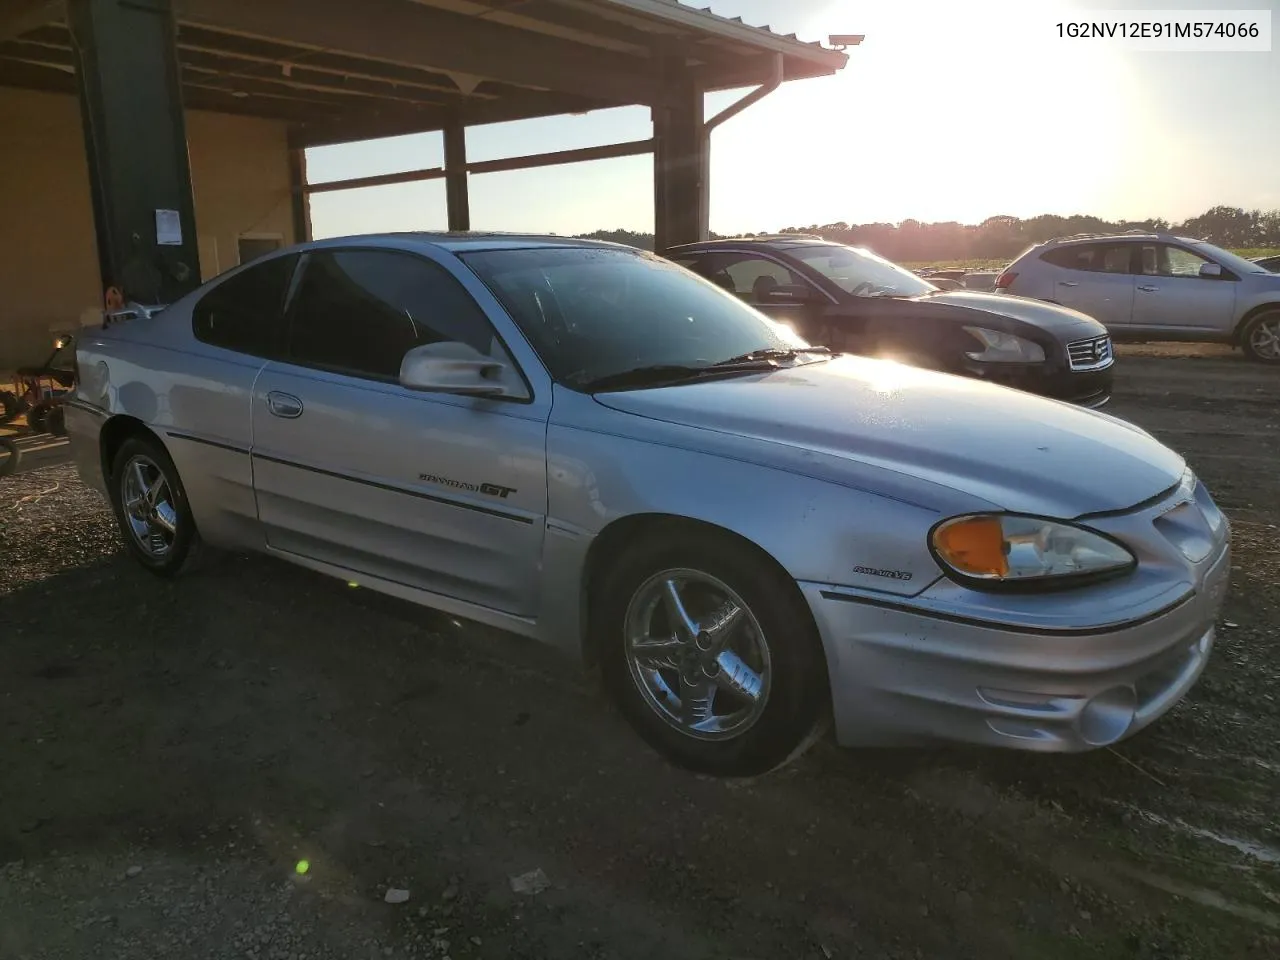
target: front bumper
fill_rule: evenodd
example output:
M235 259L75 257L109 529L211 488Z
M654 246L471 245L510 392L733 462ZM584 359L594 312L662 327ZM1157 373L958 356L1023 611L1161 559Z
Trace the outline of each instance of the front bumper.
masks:
M1114 364L1100 370L1075 372L1067 368L1048 368L1043 364L974 364L969 372L971 376L1014 388L1091 408L1099 407L1111 400Z
M950 741L1050 752L1077 752L1113 744L1147 726L1177 703L1195 683L1208 661L1230 571L1230 550L1225 538L1194 572L1194 586L1153 613L1129 621L1082 628L1032 629L919 610L910 599L868 595L820 584L800 584L818 625L827 655L837 739L845 746L888 746Z

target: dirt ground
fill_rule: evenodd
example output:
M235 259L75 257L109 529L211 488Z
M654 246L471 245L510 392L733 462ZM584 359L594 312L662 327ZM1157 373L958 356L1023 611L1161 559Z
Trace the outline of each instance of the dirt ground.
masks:
M851 752L823 743L790 769L753 781L711 781L669 768L630 733L599 694L552 652L260 558L228 558L193 579L159 583L123 557L105 506L63 466L46 466L0 482L0 959L14 958L598 958L1280 958L1280 473L1280 376L1218 351L1131 347L1122 354L1113 413L1136 421L1185 454L1232 518L1236 542L1231 592L1213 662L1188 699L1152 728L1115 749L1065 758L970 750ZM513 892L511 879L540 868L548 886L535 894ZM384 903L387 888L409 891L407 903Z

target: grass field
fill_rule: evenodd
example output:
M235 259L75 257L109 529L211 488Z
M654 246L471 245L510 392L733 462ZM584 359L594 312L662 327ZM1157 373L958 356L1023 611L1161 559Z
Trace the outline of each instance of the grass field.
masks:
M1000 270L1011 261L1003 259L961 259L914 262L906 262L901 265L911 269L949 269L984 270ZM1280 255L1280 248L1256 248L1242 249L1237 248L1231 251L1247 259Z

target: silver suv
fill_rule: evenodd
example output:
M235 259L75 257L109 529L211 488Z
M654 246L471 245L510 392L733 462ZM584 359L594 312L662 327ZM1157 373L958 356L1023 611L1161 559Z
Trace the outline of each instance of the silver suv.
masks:
M1252 359L1280 365L1280 276L1255 263L1204 241L1163 234L1082 235L1053 240L1031 247L1010 264L997 280L997 291L1059 303L1090 315L1105 325L1117 339L1210 341L1227 342L1240 346Z

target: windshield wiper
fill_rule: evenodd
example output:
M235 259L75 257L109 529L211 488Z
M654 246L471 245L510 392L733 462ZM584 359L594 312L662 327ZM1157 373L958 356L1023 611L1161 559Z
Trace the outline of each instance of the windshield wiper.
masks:
M807 353L827 355L833 354L829 347L822 346L814 346L803 348L764 348L714 363L710 368L719 369L760 361L787 360L795 359L798 355Z
M652 385L694 378L701 374L705 368L671 364L656 364L638 367L598 377L581 384L582 389L590 391L605 389Z
M587 392L634 387L654 386L708 377L729 375L735 373L765 371L777 369L777 365L773 360L765 358L734 360L698 367L670 364L659 364L642 366L595 378L580 385Z

